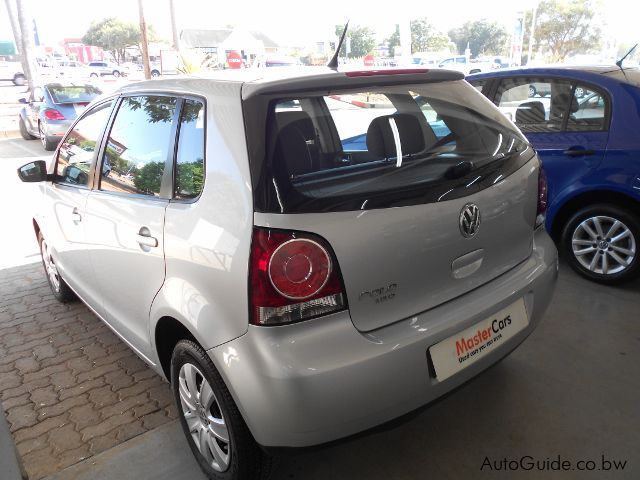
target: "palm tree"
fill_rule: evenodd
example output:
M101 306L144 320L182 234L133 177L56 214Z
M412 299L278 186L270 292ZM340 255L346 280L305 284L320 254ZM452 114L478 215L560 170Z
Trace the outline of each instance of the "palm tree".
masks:
M33 91L34 87L34 77L37 73L35 66L33 38L32 31L30 27L33 23L31 18L27 14L24 2L23 0L16 0L16 7L19 27L20 29L22 42L21 47L23 71L27 79L29 91Z
M11 0L5 0L6 8L8 16L11 26L17 51L19 54L22 49L22 40L20 30L14 12L14 8L12 4Z

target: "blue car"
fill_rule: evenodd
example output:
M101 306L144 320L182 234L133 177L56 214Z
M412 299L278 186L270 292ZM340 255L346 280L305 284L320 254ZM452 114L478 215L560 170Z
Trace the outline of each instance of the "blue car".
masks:
M614 65L609 67L556 67L511 69L467 76L467 80L479 90L519 127L542 159L548 180L548 207L546 226L570 265L578 272L591 280L611 284L630 280L640 273L639 245L640 234L640 69L622 68Z
M19 127L22 137L26 140L40 139L45 150L50 151L54 150L64 134L77 117L93 99L102 93L97 87L87 84L77 84L70 82L64 83L50 83L40 86L36 86L28 99L20 99L20 103L25 104L19 113Z

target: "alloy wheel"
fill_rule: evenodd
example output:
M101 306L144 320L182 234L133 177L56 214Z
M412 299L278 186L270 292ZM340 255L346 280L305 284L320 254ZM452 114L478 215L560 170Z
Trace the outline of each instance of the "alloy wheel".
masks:
M199 369L191 363L184 363L180 369L178 380L178 390L183 414L193 441L199 451L207 462L215 471L223 472L228 469L231 457L231 446L227 424L217 399L210 384Z
M44 238L41 243L41 253L46 273L50 282L52 288L56 293L60 292L60 277L56 266L51 254L50 249Z
M593 216L583 220L575 229L572 236L572 248L573 254L582 267L594 273L606 276L621 273L631 265L636 255L636 241L632 231L624 223L617 219L609 216Z

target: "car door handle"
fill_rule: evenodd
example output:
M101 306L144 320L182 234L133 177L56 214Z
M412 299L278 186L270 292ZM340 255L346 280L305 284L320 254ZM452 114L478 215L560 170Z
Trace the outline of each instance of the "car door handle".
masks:
M137 237L137 243L143 246L154 248L158 246L158 242L157 238L140 234L138 234Z
M581 156L590 156L594 154L594 150L583 149L579 148L569 148L563 152L565 155L574 157Z

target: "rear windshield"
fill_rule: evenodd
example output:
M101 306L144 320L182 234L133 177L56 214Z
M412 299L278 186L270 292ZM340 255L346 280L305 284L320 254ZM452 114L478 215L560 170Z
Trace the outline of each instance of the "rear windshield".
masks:
M354 91L325 92L321 94L267 99L264 148L253 150L253 161L259 168L252 168L256 211L289 213L361 210L444 201L470 195L499 181L525 163L533 153L523 136L492 106L465 81L432 84L395 86Z
M49 85L47 88L52 98L54 103L58 104L69 103L88 103L103 92L97 88L89 85L85 86L71 86Z

